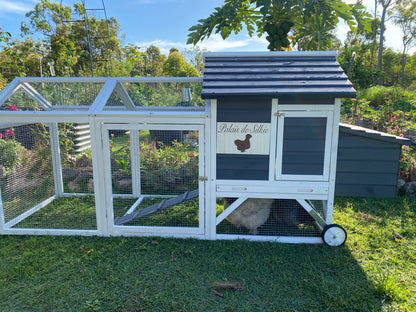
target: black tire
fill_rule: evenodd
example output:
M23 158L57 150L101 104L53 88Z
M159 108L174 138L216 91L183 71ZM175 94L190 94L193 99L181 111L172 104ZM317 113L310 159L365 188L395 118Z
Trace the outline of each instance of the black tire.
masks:
M321 235L322 239L326 245L334 247L338 247L343 245L345 242L347 238L347 233L344 228L337 224L329 224L324 227L322 232Z

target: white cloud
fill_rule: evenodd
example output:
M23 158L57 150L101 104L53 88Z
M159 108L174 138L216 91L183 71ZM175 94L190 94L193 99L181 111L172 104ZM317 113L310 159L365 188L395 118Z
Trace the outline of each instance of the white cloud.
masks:
M264 38L252 37L246 36L241 38L239 37L233 37L223 40L221 36L217 34L213 34L210 38L199 43L198 46L212 52L222 51L229 50L233 51L234 50L238 50L240 51L249 49L252 50L266 50L267 42Z
M24 2L4 0L0 0L1 13L0 14L3 15L6 13L11 13L20 14L25 13L33 9L33 3Z
M251 38L247 36L242 38L234 37L236 38L230 38L223 40L220 35L214 34L209 38L197 44L200 49L212 52L227 51L266 51L267 41L263 38L259 38L255 37ZM138 42L134 44L145 49L151 45L157 46L160 50L162 54L168 55L171 48L174 47L180 50L192 47L192 45L188 45L183 42L177 42L165 40L155 40L148 42Z
M144 50L150 46L153 45L159 48L162 54L168 55L169 54L169 50L173 47L177 48L179 50L183 50L186 46L186 44L182 42L175 42L173 41L156 39L156 40L145 42L136 42L135 45L136 45Z

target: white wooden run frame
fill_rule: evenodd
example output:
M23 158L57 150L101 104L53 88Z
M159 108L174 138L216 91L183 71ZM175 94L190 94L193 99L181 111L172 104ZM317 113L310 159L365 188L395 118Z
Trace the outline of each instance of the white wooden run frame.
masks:
M43 123L49 126L51 147L53 159L53 175L55 194L13 219L5 222L2 199L0 203L0 234L54 235L145 236L193 237L203 239L240 239L261 240L294 243L322 243L322 237L246 235L218 234L216 227L248 198L294 199L314 218L320 230L332 223L336 166L339 115L341 99L335 99L335 105L278 105L278 99L272 99L269 177L267 181L216 180L217 112L217 99L207 100L205 107L150 107L136 106L123 86L124 83L202 83L202 78L17 78L0 93L0 106L18 91L23 92L36 102L44 110L34 111L16 111L0 110L0 123L2 128L35 123ZM129 197L138 198L126 213L133 212L143 199L140 187L140 164L136 161L139 151L139 137L138 131L142 129L195 130L199 132L199 208L198 227L117 226L114 221L113 199L119 197ZM58 123L88 123L90 128L96 217L96 230L32 228L16 228L15 225L32 215L58 198L73 195L64 192L58 132ZM326 117L327 121L324 164L323 175L290 175L282 173L281 167L284 119L291 116ZM112 194L109 131L114 129L130 131L130 136L132 151L132 195ZM93 83L104 84L90 106L71 105L67 106L50 103L30 83ZM234 203L217 216L216 211L217 198L234 197L238 198ZM125 106L105 106L113 92L117 93ZM323 216L319 214L311 204L310 200L320 200L323 204Z

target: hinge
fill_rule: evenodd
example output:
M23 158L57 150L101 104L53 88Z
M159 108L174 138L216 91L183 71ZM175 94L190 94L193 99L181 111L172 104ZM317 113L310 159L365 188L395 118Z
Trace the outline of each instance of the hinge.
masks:
M284 113L278 112L277 112L273 114L275 115L273 116L278 117L284 117Z
M208 177L204 176L199 176L198 179L200 181L207 181L208 179Z

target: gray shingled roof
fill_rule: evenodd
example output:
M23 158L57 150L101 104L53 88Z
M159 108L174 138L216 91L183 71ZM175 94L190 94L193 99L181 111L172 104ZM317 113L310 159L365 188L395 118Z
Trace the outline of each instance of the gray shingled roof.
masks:
M378 131L362 127L348 124L340 123L339 128L340 132L361 136L377 140L393 143L403 145L408 145L412 142L409 139Z
M339 97L356 97L356 92L336 60L336 52L264 52L260 53L204 53L205 61L205 66L202 91L202 98L215 98L229 96L258 96L279 98L297 95Z

